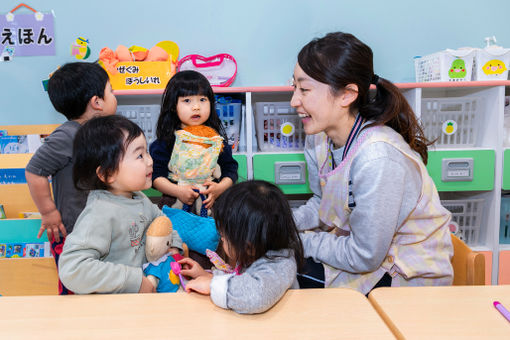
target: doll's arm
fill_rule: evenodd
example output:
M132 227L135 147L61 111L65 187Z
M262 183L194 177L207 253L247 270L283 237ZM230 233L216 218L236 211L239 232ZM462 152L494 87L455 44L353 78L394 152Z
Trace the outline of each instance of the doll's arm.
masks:
M148 280L152 283L155 288L157 287L159 283L159 279L153 275L148 275L146 276Z

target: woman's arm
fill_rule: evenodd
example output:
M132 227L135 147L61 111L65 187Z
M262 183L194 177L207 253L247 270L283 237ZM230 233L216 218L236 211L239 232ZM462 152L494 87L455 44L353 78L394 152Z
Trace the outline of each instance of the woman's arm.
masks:
M411 212L417 202L421 188L421 178L414 164L401 153L384 143L376 143L365 148L364 155L358 155L351 168L352 190L356 205L353 209L349 220L351 232L348 236L337 236L327 233L309 233L301 235L304 246L306 256L339 269L355 273L371 272L378 268L386 256L396 231Z

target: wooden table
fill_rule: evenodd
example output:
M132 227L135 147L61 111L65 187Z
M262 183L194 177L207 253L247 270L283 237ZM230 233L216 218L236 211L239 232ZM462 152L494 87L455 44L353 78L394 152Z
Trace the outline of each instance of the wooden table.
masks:
M192 293L96 295L80 296L54 296L0 297L0 339L103 339L220 339L224 340L239 339L352 339L356 338L369 339L395 339L390 331L365 297L356 291L345 289L310 289L306 290L291 290L268 312L256 315L242 315L215 306L208 297Z
M440 287L403 287L379 288L372 291L369 295L369 300L390 328L397 338L416 339L435 339L442 338L449 339L458 338L487 339L491 338L510 339L510 323L493 307L493 301L500 301L508 310L510 306L510 286L462 286Z

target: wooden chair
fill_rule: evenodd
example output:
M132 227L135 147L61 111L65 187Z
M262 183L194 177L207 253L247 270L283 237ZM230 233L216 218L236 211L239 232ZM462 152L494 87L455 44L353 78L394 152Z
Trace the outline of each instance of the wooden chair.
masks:
M18 258L0 259L0 295L7 296L32 295L58 295L58 277L54 257L46 257L44 258Z
M454 250L454 254L451 261L453 266L454 276L453 281L453 285L485 285L485 262L484 255L481 253L474 252L461 240L453 234L451 236Z

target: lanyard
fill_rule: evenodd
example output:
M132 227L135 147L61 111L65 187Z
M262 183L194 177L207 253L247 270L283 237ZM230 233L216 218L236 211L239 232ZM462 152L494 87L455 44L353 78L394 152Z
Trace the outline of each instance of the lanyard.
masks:
M346 156L351 146L361 130L361 128L365 121L358 112L354 124L348 136L344 149L342 156L342 162ZM329 156L330 162L332 169L336 169L336 164L333 155L333 142L328 137L328 142Z

